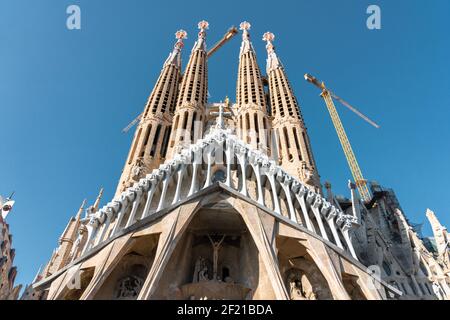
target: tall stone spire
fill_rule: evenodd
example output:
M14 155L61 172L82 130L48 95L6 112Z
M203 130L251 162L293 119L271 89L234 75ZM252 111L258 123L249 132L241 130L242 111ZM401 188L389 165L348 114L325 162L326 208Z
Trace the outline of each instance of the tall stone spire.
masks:
M441 224L433 211L427 208L426 215L431 225L438 252L439 255L444 255L450 243L450 237L448 233L446 228L442 225Z
M250 40L249 30L251 26L249 22L244 21L240 24L240 28L243 32L239 58L238 76L236 90L237 114L237 126L238 136L247 143L252 145L253 148L268 152L270 132L269 123L267 116L267 107L260 69L257 63L256 56L253 46Z
M81 219L81 216L85 207L87 201L88 200L84 199L76 215L75 219L78 221L82 220Z
M59 239L59 245L52 256L48 266L46 268L48 273L52 274L54 273L63 267L69 262L69 258L70 252L78 234L78 230L81 224L81 216L86 204L86 198L82 203L75 216L70 218L68 223L66 227L61 235Z
M97 212L98 211L100 202L103 195L104 189L105 188L101 187L98 195L93 206L94 212Z
M273 119L272 124L273 129L276 133L277 139L279 162L286 171L296 176L306 184L320 192L320 182L307 131L298 103L287 77L285 70L275 51L273 41L275 38L274 34L270 32L266 32L263 36L263 40L267 42L266 48L268 53L267 62L267 72L269 83L270 102Z
M150 96L147 103L140 123L136 130L133 142L117 188L116 195L118 194L158 166L165 160L168 142L171 132L172 126L172 119L175 108L181 74L181 51L184 45L182 40L187 38L187 33L183 30L178 30L175 35L177 40L172 51L164 63L162 70Z
M202 134L205 117L208 90L207 75L206 31L209 26L208 22L204 20L198 23L199 32L197 40L193 46L188 64L184 73L177 100L176 108L173 120L173 129L170 138L168 154L169 159L181 148L195 142Z

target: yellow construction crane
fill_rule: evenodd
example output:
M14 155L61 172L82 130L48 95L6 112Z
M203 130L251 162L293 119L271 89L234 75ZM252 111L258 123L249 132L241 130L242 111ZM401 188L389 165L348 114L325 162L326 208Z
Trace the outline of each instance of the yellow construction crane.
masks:
M347 136L335 106L332 98L334 98L367 122L376 128L380 126L374 122L331 91L327 88L325 86L324 82L321 82L314 77L308 74L305 74L305 80L306 80L322 90L321 95L325 102L340 141L354 180L362 199L369 202L371 197L367 186L366 181L363 177L362 173L355 156Z
M207 53L207 58L208 58L213 54L221 47L238 33L238 29L234 26L232 26L225 34L222 39L219 40ZM143 113L141 113L122 130L122 133L126 133L135 125L141 120Z
M232 26L226 33L221 40L220 40L207 52L207 56L208 58L214 53L227 42L238 33L238 29L234 26Z

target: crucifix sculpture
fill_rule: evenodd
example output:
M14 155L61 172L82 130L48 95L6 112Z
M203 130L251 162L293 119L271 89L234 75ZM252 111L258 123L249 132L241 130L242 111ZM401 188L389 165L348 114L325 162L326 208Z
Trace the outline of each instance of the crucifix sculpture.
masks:
M217 276L218 260L218 255L220 248L221 245L225 238L225 235L223 235L220 241L213 241L209 234L208 237L210 241L213 248L213 280L217 280Z

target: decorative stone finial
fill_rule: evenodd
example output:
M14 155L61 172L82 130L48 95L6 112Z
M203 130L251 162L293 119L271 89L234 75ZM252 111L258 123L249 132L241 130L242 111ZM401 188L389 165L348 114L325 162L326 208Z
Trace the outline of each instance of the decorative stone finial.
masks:
M262 39L267 42L266 47L268 53L267 64L266 68L268 74L272 71L280 67L281 63L278 58L275 52L272 42L275 38L274 34L270 32L267 32L263 34L263 38Z
M179 29L175 34L176 39L178 39L177 43L174 45L177 46L178 48L182 48L184 46L183 39L187 39L187 32L185 30Z
M240 30L246 31L250 29L251 28L251 24L249 22L245 21L244 21L240 23Z
M181 29L179 30L175 33L176 40L177 39L187 39L187 32L185 30Z
M198 27L201 31L205 31L205 30L209 29L209 23L207 21L203 20L198 23Z
M94 206L94 212L97 212L99 207L100 202L103 195L104 189L102 186L101 188L95 202L93 208Z
M209 23L207 21L203 20L198 23L198 29L200 29L198 36L199 40L201 39L205 39L206 35L206 30L210 29L209 28Z
M273 51L274 47L272 43L275 38L275 36L274 34L270 32L267 32L263 34L263 38L262 39L267 42L266 48L268 51L269 52Z
M82 202L82 203L77 213L76 218L76 219L80 219L81 217L81 215L85 207L86 203L87 200L85 198Z
M209 24L207 21L203 20L198 23L198 27L200 30L198 34L198 39L194 45L192 51L199 50L199 49L205 51L206 51L206 46L205 42L206 34L206 30L209 29Z
M248 31L251 27L251 25L249 22L245 21L240 23L240 30L244 31L243 32L242 37L242 43L240 51L240 55L241 55L249 51L254 51L251 43L250 42L250 36Z
M181 29L175 33L175 38L179 40L175 43L173 51L170 53L164 64L164 66L171 64L177 66L179 69L181 66L181 56L180 54L181 50L184 46L184 44L182 40L187 38L187 32Z

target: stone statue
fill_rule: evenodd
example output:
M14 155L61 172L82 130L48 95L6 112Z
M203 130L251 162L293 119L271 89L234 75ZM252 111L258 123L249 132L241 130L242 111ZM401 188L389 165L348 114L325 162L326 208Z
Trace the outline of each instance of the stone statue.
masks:
M200 271L202 268L202 262L203 258L201 256L199 256L195 263L193 279L193 283L195 283L199 281L199 275Z
M209 280L208 275L208 267L206 262L204 258L200 256L197 260L195 264L193 280L193 283L204 281L208 281Z
M316 300L317 298L313 290L313 287L310 282L307 276L300 270L292 270L288 276L288 280L290 295L290 300Z
M143 280L141 278L133 276L129 276L120 280L116 297L119 299L132 299L137 297L141 289L143 284Z
M225 235L223 235L220 241L218 241L214 242L210 236L208 234L208 237L212 245L213 249L213 279L216 280L217 280L217 276L218 258L218 254L222 243L225 238Z
M312 181L314 174L314 172L307 166L306 162L303 161L302 163L301 170L301 175L304 181L307 182L307 183Z
M206 265L207 264L204 264L202 269L200 270L199 275L199 282L206 281L210 280L208 278L208 269Z
M293 300L304 300L306 299L303 294L302 291L303 290L302 288L301 281L296 279L294 279L294 280L290 282L290 299Z
M143 172L144 168L143 158L141 157L139 157L136 161L131 170L131 178L136 181L138 181L140 177Z

